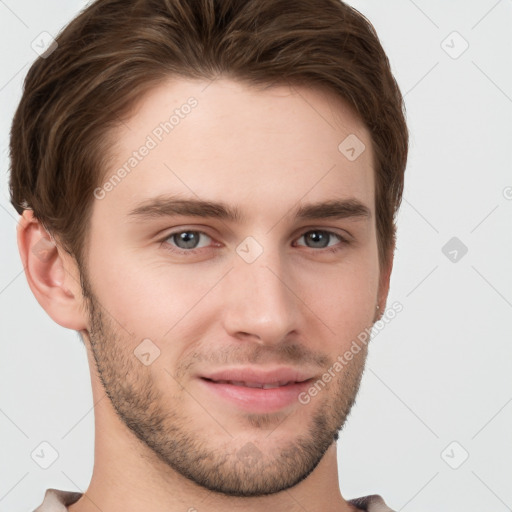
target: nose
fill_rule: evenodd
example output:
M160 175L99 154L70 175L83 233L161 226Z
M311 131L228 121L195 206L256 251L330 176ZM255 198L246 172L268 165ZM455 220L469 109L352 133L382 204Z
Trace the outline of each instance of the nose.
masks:
M234 260L234 267L223 281L222 295L225 299L222 305L222 317L225 331L230 335L236 338L254 338L259 344L272 345L281 343L292 331L298 327L299 300L293 292L293 287L290 282L290 273L282 270L286 267L281 260L277 252L271 255L269 251L265 251L256 261L249 263L235 255Z

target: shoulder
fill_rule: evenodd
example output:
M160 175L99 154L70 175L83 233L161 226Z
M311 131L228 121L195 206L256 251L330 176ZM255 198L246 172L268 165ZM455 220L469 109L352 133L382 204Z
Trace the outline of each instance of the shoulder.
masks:
M83 494L78 492L67 491L50 488L46 490L43 501L33 512L67 512L67 506L76 502Z
M389 507L388 507L384 500L380 495L375 494L349 500L348 499L348 503L355 506L360 509L367 512L395 512Z

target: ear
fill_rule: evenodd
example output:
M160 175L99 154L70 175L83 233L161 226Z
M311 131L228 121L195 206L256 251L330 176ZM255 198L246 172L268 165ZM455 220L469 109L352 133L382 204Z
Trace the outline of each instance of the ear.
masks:
M377 303L379 307L374 322L380 319L384 313L390 285L390 278L393 266L394 258L395 244L394 240L389 249L388 256L388 264L384 267L380 269L379 284Z
M87 328L86 316L83 310L84 301L81 290L79 270L74 259L60 247L56 243L39 221L34 216L32 210L24 210L17 227L17 242L26 277L30 288L39 303L52 319L61 326L79 331Z

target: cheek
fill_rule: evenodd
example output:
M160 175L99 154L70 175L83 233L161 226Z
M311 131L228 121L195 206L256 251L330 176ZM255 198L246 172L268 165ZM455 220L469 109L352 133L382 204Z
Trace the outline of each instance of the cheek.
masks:
M373 323L375 312L378 288L379 268L375 256L359 254L356 262L318 274L314 278L303 282L304 297L308 297L305 301L317 315L334 333L339 338L340 333L344 333L343 337L356 334Z
M91 270L94 290L102 305L119 324L137 336L160 338L166 334L175 325L180 326L197 305L213 288L225 271L219 267L197 265L197 266L171 264L163 258L145 258L129 251L123 254L113 250L98 252L91 260Z

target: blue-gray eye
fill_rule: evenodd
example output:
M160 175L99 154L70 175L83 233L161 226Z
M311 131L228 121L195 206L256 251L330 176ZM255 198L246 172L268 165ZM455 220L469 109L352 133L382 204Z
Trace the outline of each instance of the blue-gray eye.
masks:
M334 244L329 244L329 239L332 237L337 237L339 241L343 241L342 237L333 232L321 230L313 230L307 232L299 238L303 238L307 241L311 242L314 245L308 245L308 247L317 248L324 248L328 246Z
M181 249L193 249L197 248L202 234L208 238L210 237L199 231L184 231L173 233L167 238L172 240L177 247Z

